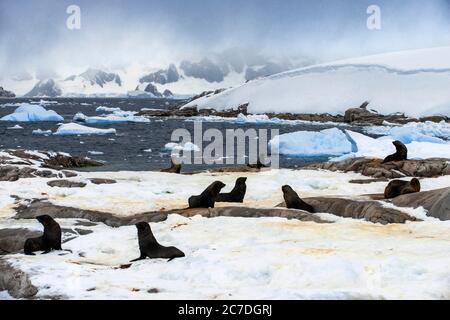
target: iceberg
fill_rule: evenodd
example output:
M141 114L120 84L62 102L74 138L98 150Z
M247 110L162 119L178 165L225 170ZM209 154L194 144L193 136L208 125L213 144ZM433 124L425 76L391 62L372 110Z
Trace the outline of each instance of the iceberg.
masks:
M47 110L39 105L34 105L26 103L22 103L13 113L8 115L1 118L0 121L23 122L53 121L64 121L64 118L52 110Z
M355 150L352 144L349 140L344 132L336 128L329 129L326 129L319 132L307 131L301 131L284 134L275 137L268 143L272 154L277 154L300 157L301 156L307 157L330 156L335 156L350 153Z
M132 122L143 123L149 123L150 121L149 119L141 116L134 116L138 112L129 111L125 111L119 110L114 112L110 114L99 116L87 116L82 113L78 113L74 116L73 120L77 122L81 122L89 124L101 124L122 123Z
M364 131L369 134L378 135L386 135L390 136L396 140L400 140L404 143L411 143L412 141L442 143L446 143L441 139L450 140L450 123L443 121L436 123L428 121L421 123L413 122L400 126L390 125L392 126L375 126L365 127Z
M48 136L52 134L52 131L51 130L47 130L37 129L38 130L34 130L33 129L32 134L37 135L43 135Z
M68 123L66 124L62 124L57 130L54 134L55 135L97 135L116 134L116 130L112 128L108 129L102 129L89 127L74 123Z
M122 110L118 107L111 107L101 106L96 108L96 112L111 112L120 111Z

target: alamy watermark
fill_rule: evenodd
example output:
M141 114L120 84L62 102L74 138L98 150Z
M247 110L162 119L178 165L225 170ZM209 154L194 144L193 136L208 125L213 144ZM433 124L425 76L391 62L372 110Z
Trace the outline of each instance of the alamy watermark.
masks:
M273 137L279 135L279 129L270 129L270 136L269 135L269 129L257 129L251 128L246 130L240 129L226 129L225 134L220 130L213 128L203 131L202 122L195 121L194 124L193 137L188 129L180 128L172 131L171 140L174 145L172 149L172 158L183 164L208 165L216 164L220 165L224 164L228 165L261 164L273 168L279 168L279 155L269 152L269 137Z
M367 9L367 11L366 11L369 16L366 23L368 29L371 30L381 30L382 21L381 20L381 10L380 6L376 5L370 5Z
M81 28L81 8L77 5L71 5L67 7L66 12L69 16L66 21L66 25L69 30L80 30Z

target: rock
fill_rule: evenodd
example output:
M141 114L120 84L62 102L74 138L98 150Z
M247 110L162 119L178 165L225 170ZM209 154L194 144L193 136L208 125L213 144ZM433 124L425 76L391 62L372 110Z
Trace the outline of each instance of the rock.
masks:
M386 163L382 163L382 159L362 158L352 158L337 162L329 162L311 165L306 168L313 169L322 169L332 171L355 172L378 179L386 178L391 179L406 177L436 177L450 174L450 160L448 159L434 158L422 160L411 160L397 161Z
M145 92L150 93L156 97L162 97L162 95L158 90L155 85L154 85L150 83L151 84L148 84L144 90Z
M11 166L7 165L8 166L0 166L0 181L16 181L20 179L21 178L30 178L35 177L34 172L36 172L36 169L31 168L27 167L20 168L15 166Z
M105 184L113 184L117 183L117 181L112 179L93 178L89 179L91 182L91 183L98 185Z
M38 293L38 289L34 286L32 284L27 274L18 269L14 268L11 264L3 260L0 260L0 291L8 291L9 294L15 298L19 299L30 298L34 297Z
M357 122L364 122L370 119L376 118L379 115L375 113L368 110L367 109L368 104L369 106L369 102L365 101L359 108L351 108L347 110L346 111L344 117L344 121L348 123Z
M70 156L62 154L58 154L54 155L50 155L48 159L44 159L44 163L43 166L49 168L55 169L57 170L65 168L72 168L93 167L102 166L103 163L89 159L75 156Z
M150 110L142 110L136 115L140 116L157 117L167 117L172 116L172 112L170 110L162 109L152 109Z
M149 74L143 77L139 80L140 83L144 83L149 82L161 84L163 85L171 83L176 82L180 79L180 76L176 67L174 64L170 64L167 70L160 70L156 72L152 73Z
M13 92L5 90L4 88L0 86L0 98L14 98L15 96L15 94Z
M173 173L180 174L181 172L181 164L179 163L175 163L173 157L171 160L171 167L169 168L163 169L159 171L162 172L169 173Z
M412 194L408 194L399 196L392 200L393 204L400 207L410 207L415 208L422 207L428 211L428 216L440 219L445 221L450 220L450 187L441 189L416 193Z
M404 223L407 221L416 221L416 218L409 215L399 210L384 207L381 202L375 201L362 201L339 198L316 197L312 198L304 198L303 200L313 207L315 212L328 213L347 218L362 219L374 223L388 224L393 223Z
M378 182L388 182L389 180L385 178L380 178L376 179L360 179L350 180L349 183L356 184L368 184Z
M10 254L14 254L23 251L25 240L29 238L34 238L42 235L42 232L29 230L30 229L20 228L18 229L0 229L0 255Z
M94 222L100 222L112 227L116 227L133 225L139 222L150 222L155 223L165 221L169 214L176 214L188 217L192 217L196 215L200 215L207 218L211 218L220 216L235 217L280 217L290 219L297 219L303 221L311 221L319 223L328 223L328 221L323 220L317 216L300 210L291 210L283 208L275 208L267 209L239 207L223 207L211 209L187 209L171 210L170 212L162 211L148 212L129 216L119 217L114 214L90 210L86 210L69 207L58 206L46 201L37 200L27 205L21 205L16 209L17 213L14 218L17 219L31 219L43 214L47 214L56 219L85 219Z
M173 94L170 90L166 89L163 93L163 95L165 98L169 98L173 96Z
M77 182L66 180L53 180L46 183L51 187L70 188L82 188L86 186L86 183L81 182Z
M78 174L74 172L70 171L63 170L62 173L66 176L64 177L69 178L78 176Z

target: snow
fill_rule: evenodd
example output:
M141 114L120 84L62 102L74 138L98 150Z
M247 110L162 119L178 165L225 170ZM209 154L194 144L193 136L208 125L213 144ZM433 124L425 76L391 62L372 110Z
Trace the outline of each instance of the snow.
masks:
M116 134L116 130L112 128L110 129L102 129L89 127L74 123L66 123L68 124L63 124L59 127L55 133L52 134L57 135L97 135Z
M39 105L34 105L26 103L22 103L12 114L2 117L0 121L25 122L50 121L63 121L64 118L52 110L47 110Z
M147 123L151 121L144 117L134 115L138 112L130 111L123 111L119 109L118 111L114 111L110 114L99 116L87 116L82 113L77 113L72 120L89 124L102 124L123 123L133 122L142 123Z
M450 280L449 233L450 224L445 222L426 222L384 226L348 219L338 219L334 224L319 224L274 218L229 218L223 217L208 219L199 217L187 218L171 214L166 222L151 225L155 236L161 244L176 246L186 253L186 257L168 262L164 260L146 260L135 263L128 269L121 270L116 268L139 255L136 231L134 226L111 228L101 225L87 228L95 232L75 239L62 246L74 252L63 256L54 253L34 256L14 255L7 261L28 274L33 284L39 288L38 297L61 296L71 299L449 299L448 284ZM63 227L70 227L69 221L59 220ZM147 291L155 287L160 293L152 294Z
M196 145L190 142L188 142L183 145L182 145L175 143L167 143L164 148L169 151L200 151L200 148Z
M309 131L301 131L279 135L273 138L268 144L272 154L280 154L294 156L304 156L308 157L340 155L352 152L352 143L347 138L344 132L336 128L329 129L326 129L319 132Z
M428 121L421 123L413 122L400 126L396 125L384 126L369 126L364 129L366 133L377 135L387 135L392 137L405 143L409 143L413 141L421 141L443 143L442 139L450 140L450 123L443 121L436 123Z
M9 130L19 130L23 129L23 127L19 125L15 124L17 125L15 125L11 127L6 128Z
M450 46L416 51L409 51L352 59L297 69L246 83L213 96L201 98L186 105L185 107L212 108L217 110L234 109L249 102L248 111L253 114L274 113L320 113L343 114L347 108L360 106L363 101L371 101L370 107L383 114L401 112L413 117L429 115L443 115L450 116L450 91L447 86L450 81L450 66L447 60L450 53ZM431 56L434 60L429 62Z

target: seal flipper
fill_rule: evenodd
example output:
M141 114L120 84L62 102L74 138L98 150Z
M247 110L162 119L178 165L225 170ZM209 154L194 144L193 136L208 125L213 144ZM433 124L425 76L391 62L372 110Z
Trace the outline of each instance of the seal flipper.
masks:
M146 256L148 255L141 253L141 256L138 258L132 260L129 262L134 262L142 260L144 260L148 257Z

